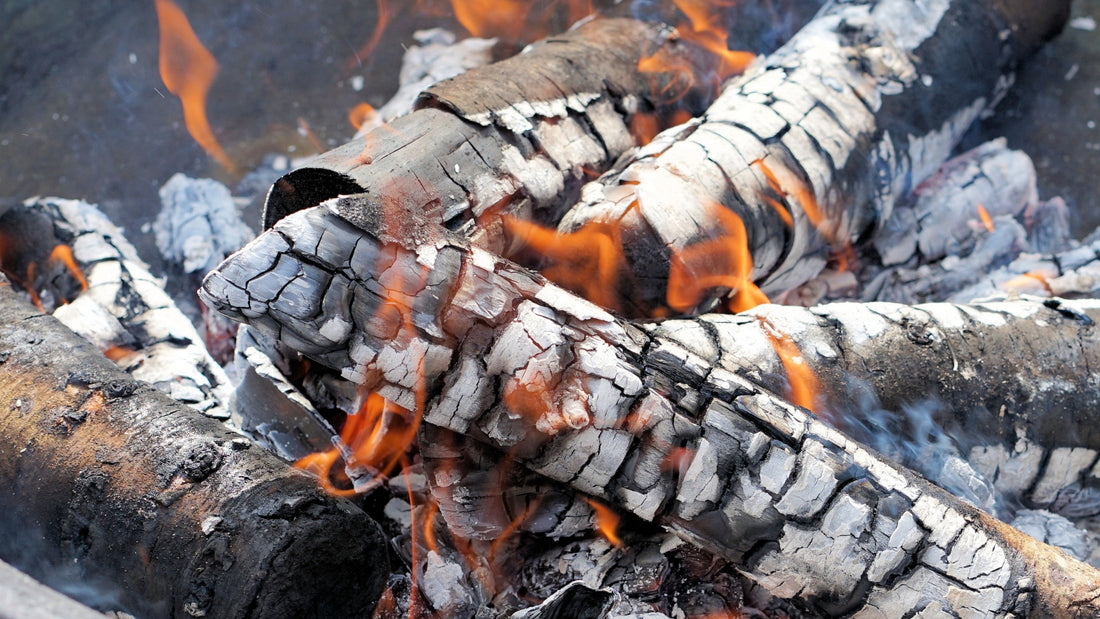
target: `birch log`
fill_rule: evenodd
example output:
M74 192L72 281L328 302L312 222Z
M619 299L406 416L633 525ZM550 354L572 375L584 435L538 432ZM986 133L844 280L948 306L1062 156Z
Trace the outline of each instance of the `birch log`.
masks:
M287 214L342 194L366 192L372 201L398 209L419 208L454 229L466 225L472 233L476 219L492 232L491 220L498 210L542 220L557 215L593 171L601 171L636 143L630 132L630 119L636 114L666 115L683 105L684 97L706 97L706 88L692 86L690 77L677 70L641 71L640 60L659 53L675 65L703 74L715 71L716 59L679 40L672 28L626 19L596 19L570 32L546 39L517 56L436 84L421 95L417 110L317 158L309 166L287 174L273 185L265 205L264 228ZM484 237L490 246L499 242L499 229Z
M776 595L796 598L819 613L898 617L913 610L1009 617L1036 614L1083 616L1100 612L1094 596L1100 577L1093 569L1008 527L859 444L776 395L678 345L656 342L640 329L514 265L423 222L413 213L394 219L380 209L365 210L374 232L368 235L334 215L342 209L335 203L290 215L209 275L200 294L214 308L251 324L408 410L424 401L424 422L471 436L515 457L532 470L655 522L735 562ZM685 450L693 456L669 471L674 450ZM1094 310L1096 304L1083 302L1074 315Z
M82 582L111 583L122 608L139 616L191 617L198 616L237 617L368 616L387 576L381 531L367 515L345 501L323 494L312 478L288 466L222 426L129 376L54 318L40 314L18 298L6 281L0 288L0 513L5 532L0 547L28 543L41 570L64 568ZM30 574L42 579L52 575L46 571Z
M629 269L637 288L624 311L643 316L664 305L670 255L703 240L725 235L712 209L722 204L743 221L752 258L752 276L767 294L780 293L806 281L822 269L831 253L870 235L889 218L895 204L941 165L971 122L997 102L1009 86L1017 63L1063 26L1070 2L862 0L830 3L783 47L760 61L743 76L733 79L702 117L658 136L628 162L583 188L581 201L566 214L558 230L571 233L589 222L613 222L620 226ZM696 305L703 308L729 290L717 290Z

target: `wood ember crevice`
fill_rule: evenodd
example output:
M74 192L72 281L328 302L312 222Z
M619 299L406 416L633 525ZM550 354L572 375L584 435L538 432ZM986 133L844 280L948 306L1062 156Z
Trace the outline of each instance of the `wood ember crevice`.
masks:
M62 565L75 568L81 581L113 583L120 605L134 613L168 616L295 617L307 614L364 615L376 599L386 575L382 537L374 521L350 504L322 493L311 478L250 445L248 440L130 377L54 319L34 312L6 284L0 287L0 429L0 473L5 491L0 499L8 526L22 522L35 548L21 549L18 534L4 540L5 555L34 553L40 578Z

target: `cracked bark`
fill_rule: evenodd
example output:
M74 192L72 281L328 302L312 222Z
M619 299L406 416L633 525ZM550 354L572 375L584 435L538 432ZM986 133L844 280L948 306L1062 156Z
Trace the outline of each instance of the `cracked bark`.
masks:
M564 216L558 230L569 233L592 221L614 222L622 228L629 271L637 288L627 313L646 316L663 305L671 252L723 234L711 209L717 204L729 209L744 221L753 262L753 278L767 294L777 294L803 283L821 271L832 253L873 233L889 219L895 205L941 165L970 123L1002 97L1018 61L1059 30L1067 17L1069 3L974 2L950 1L921 3L899 0L830 3L782 48L761 60L741 77L734 78L702 117L661 134L623 165L584 187L581 201ZM716 298L699 302L705 310Z
M574 30L536 43L525 53L436 84L421 94L415 111L327 153L276 182L269 194L264 215L265 229L285 215L341 194L366 192L373 200L398 210L413 209L431 213L433 219L454 228L464 228L496 251L502 236L492 220L502 212L543 220L556 218L589 175L603 170L635 144L629 125L634 114L668 115L694 98L708 98L705 80L689 83L677 70L639 71L639 60L658 53L702 75L713 71L716 60L675 36L672 28L629 19L596 19ZM355 213L344 214L355 222Z
M388 571L377 564L383 545L381 532L371 519L349 503L324 494L310 477L292 469L221 425L129 376L54 318L42 315L18 298L6 281L0 290L0 503L4 529L10 533L0 544L6 558L23 554L32 576L50 577L53 570L67 569L79 583L95 583L135 614L155 616L290 617L317 614L356 616L367 613L381 589Z
M289 216L207 276L201 295L213 308L251 324L406 409L415 407L417 389L425 389L424 422L475 438L518 459L532 470L655 522L734 562L776 595L796 598L819 613L898 617L915 609L995 616L1088 614L1098 612L1090 593L1100 584L1096 571L1025 537L908 470L885 459L758 384L710 361L680 342L662 341L644 328L618 319L523 269L429 225L413 215L391 219L379 209L368 209L371 235L334 215L352 206L349 198ZM1091 302L1062 302L1049 319L1073 332L1097 306ZM990 307L968 311L980 323L1028 312ZM940 310L926 310L946 328L963 318ZM692 456L671 470L672 451L684 449Z

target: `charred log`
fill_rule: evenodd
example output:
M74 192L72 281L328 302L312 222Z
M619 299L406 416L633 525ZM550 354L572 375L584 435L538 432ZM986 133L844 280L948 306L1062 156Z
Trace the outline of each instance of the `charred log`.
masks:
M222 426L132 378L57 321L30 308L6 284L0 288L0 452L0 502L7 533L1 543L5 557L20 553L19 539L33 545L40 577L63 564L81 581L115 583L121 607L144 616L295 617L307 615L359 616L368 615L386 577L380 531L371 519L352 505L324 494L309 476L294 470Z
M712 210L721 204L743 222L752 259L752 277L768 295L783 292L818 274L832 255L876 232L890 218L895 205L941 165L970 123L998 101L1011 81L1015 65L1043 40L1057 32L1067 17L1069 2L1045 3L1040 7L1017 2L944 2L928 5L900 0L831 3L779 51L761 60L744 75L728 82L722 94L702 117L658 136L627 162L584 188L581 202L566 214L558 230L571 233L591 222L612 222L620 226L630 274L637 289L625 295L626 312L643 316L664 305L672 255L702 241L728 234ZM716 290L693 305L704 309L730 290Z
M414 209L430 213L432 219L453 228L463 228L494 250L501 250L501 232L496 218L503 212L544 221L555 221L576 196L580 186L637 144L631 132L631 120L640 115L666 119L676 110L705 107L717 86L701 77L714 74L717 58L678 38L672 28L629 19L596 19L569 32L543 40L517 56L436 84L420 95L417 110L317 158L307 167L292 172L273 184L265 206L264 228L287 214L343 194L366 193L372 202L399 210ZM639 67L640 60L659 55L667 61L668 67L653 71ZM344 214L356 222L356 213Z
M517 266L433 228L411 215L393 220L374 210L372 236L340 219L336 203L289 216L207 277L201 294L215 308L253 325L410 411L424 403L424 422L471 436L518 458L533 470L655 522L735 562L776 595L798 598L819 612L896 615L916 609L995 615L1094 613L1092 591L1100 582L1094 570L1021 534L854 441L766 389L678 345L657 343L644 329L622 321ZM1071 325L1094 307L1065 303ZM673 450L684 450L692 456L670 470Z

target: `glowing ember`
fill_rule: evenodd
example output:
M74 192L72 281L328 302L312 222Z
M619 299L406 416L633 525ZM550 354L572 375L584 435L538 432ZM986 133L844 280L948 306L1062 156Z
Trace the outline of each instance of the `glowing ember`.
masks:
M993 219L983 205L979 203L976 207L981 223L988 232L993 232L995 229Z
M609 508L601 503L589 498L584 499L594 510L597 529L611 544L618 547L622 545L622 541L618 535L617 530L620 519L618 515Z
M110 346L101 352L112 361L117 362L127 357L136 351L120 346Z
M782 333L763 317L758 317L761 327L778 355L787 374L789 390L788 399L796 405L817 413L821 412L818 400L822 391L817 376L807 364L796 344L787 335Z
M590 222L574 233L558 234L556 230L506 216L504 223L509 232L523 241L526 246L551 263L541 271L545 277L597 304L610 309L618 309L619 304L616 292L624 264L621 234L618 226L598 221Z
M658 133L667 128L685 123L692 118L688 111L680 109L674 111L665 118L655 114L641 112L632 116L630 120L630 132L637 145L647 145Z
M206 117L206 96L218 72L218 65L212 54L201 44L180 7L170 0L155 0L160 34L159 67L162 79L169 92L178 96L182 104L185 124L193 139L224 168L235 174L239 171L217 141Z
M751 279L752 260L747 241L747 232L741 219L736 214L716 203L711 209L720 231L716 237L689 246L672 254L668 281L667 300L669 307L678 312L690 312L701 302L710 290L725 288L733 293L727 306L734 312L744 311L769 300Z

